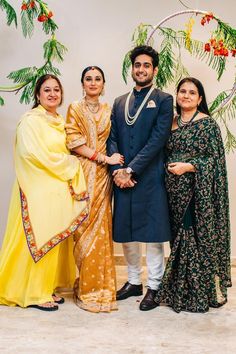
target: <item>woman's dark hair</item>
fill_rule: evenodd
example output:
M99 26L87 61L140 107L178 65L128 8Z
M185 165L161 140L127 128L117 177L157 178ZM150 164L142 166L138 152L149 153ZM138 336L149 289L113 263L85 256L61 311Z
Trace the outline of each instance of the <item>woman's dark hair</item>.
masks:
M211 115L210 114L206 100L205 92L202 84L198 79L191 77L186 77L179 82L177 88L177 95L180 89L180 88L184 83L189 82L193 83L197 88L199 96L203 97L199 105L198 106L198 110L203 113L207 115ZM176 101L176 110L178 114L181 114L181 108Z
M151 46L143 45L142 46L138 46L136 47L131 51L129 56L133 67L136 57L143 54L150 56L152 59L153 68L155 68L158 66L159 62L159 56L158 52L154 50Z
M85 68L82 73L81 78L81 82L83 85L83 82L85 75L88 71L96 69L97 70L101 73L103 80L104 84L105 82L105 76L103 70L97 66L89 66Z
M47 80L49 79L53 79L57 81L59 88L60 86L61 94L61 100L60 105L62 104L63 98L63 90L62 85L59 79L55 75L51 74L46 74L42 76L37 80L37 81L35 85L34 94L34 103L32 108L34 108L38 106L39 105L39 101L38 98L42 84Z

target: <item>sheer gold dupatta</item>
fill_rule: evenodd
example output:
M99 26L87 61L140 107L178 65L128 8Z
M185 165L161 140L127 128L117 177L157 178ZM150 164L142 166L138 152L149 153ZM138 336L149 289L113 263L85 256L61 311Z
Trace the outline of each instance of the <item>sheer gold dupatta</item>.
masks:
M90 197L89 204L89 216L87 220L76 234L76 241L74 251L74 255L79 272L79 276L76 281L74 289L76 301L79 307L94 312L117 310L116 301L115 270L113 257L112 230L111 197L111 179L108 172L107 166L102 165L83 157L79 157L81 162L87 183L88 192ZM66 127L67 135L67 144L70 149L84 144L104 154L106 153L106 141L108 137L110 129L110 108L104 103L101 115L96 121L91 114L87 111L84 100L80 103L76 102L70 105L68 110Z

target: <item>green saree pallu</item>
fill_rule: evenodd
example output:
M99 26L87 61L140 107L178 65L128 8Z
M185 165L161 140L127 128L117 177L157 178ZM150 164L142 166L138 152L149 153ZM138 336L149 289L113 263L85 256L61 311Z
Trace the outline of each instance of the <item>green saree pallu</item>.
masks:
M211 307L218 307L227 302L227 287L231 286L230 265L230 235L228 189L224 149L219 126L210 116L194 121L187 126L173 130L167 145L167 165L171 162L188 162L195 166L196 172L186 173L182 175L175 175L166 171L166 183L170 212L171 226L174 240L171 245L171 251L163 278L155 300L159 303L163 302L170 306L177 312L183 310L193 312L206 312Z

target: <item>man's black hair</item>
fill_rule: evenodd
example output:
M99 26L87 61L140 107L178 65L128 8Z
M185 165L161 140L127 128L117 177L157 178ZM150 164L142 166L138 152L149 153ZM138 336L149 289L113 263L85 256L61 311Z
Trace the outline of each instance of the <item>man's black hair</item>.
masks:
M138 46L133 49L130 53L130 59L133 67L136 57L143 54L150 56L152 59L153 68L158 67L159 60L159 56L158 52L154 50L151 46L143 45L142 46Z

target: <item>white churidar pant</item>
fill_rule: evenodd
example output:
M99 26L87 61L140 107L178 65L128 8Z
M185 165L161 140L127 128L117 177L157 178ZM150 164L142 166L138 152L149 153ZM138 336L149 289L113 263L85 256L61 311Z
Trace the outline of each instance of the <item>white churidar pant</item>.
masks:
M164 271L164 243L146 243L146 260L148 276L147 283L147 287L154 290L157 290L163 275ZM123 243L123 248L125 259L127 263L128 267L128 282L134 285L138 285L142 283L141 279L142 267L141 263L142 255L142 243L136 242L130 242L126 243Z

